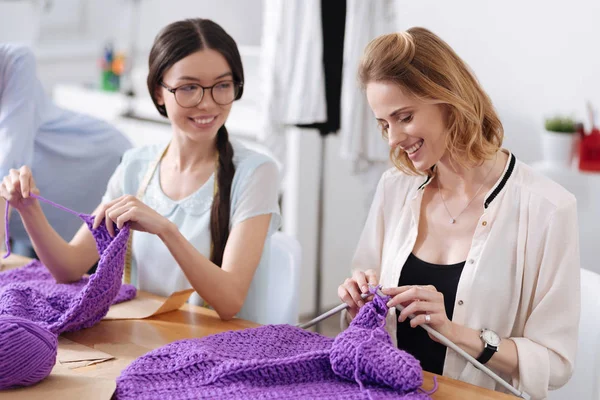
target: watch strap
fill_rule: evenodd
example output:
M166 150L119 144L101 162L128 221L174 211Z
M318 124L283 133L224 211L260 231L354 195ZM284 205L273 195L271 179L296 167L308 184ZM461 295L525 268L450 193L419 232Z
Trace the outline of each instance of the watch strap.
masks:
M477 359L478 362L485 365L492 357L497 351L497 348L486 344L483 351Z

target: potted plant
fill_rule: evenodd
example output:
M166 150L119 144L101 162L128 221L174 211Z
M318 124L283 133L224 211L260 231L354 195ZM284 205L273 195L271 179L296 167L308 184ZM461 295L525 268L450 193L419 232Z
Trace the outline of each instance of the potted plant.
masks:
M573 159L575 147L575 133L577 129L577 124L575 120L569 117L559 116L554 116L545 120L545 130L542 135L542 147L544 159L547 163L567 167L571 166Z

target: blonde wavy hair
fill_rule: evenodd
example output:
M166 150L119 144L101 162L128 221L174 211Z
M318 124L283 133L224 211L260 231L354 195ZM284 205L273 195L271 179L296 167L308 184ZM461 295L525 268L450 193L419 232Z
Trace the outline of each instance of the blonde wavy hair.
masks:
M484 91L471 70L446 42L430 31L421 27L415 27L406 31L383 35L373 40L367 45L359 66L359 80L363 90L369 82L382 81L395 83L412 95L422 100L434 100L446 105L448 110L446 147L451 160L466 168L477 166L487 159L491 159L501 146L504 135L503 127L489 97ZM416 170L405 152L391 149L390 158L398 169L409 174L416 175L423 174Z

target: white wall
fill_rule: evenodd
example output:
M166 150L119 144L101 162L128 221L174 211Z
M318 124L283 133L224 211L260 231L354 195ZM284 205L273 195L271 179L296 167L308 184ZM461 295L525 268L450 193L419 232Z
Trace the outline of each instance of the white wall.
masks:
M139 6L137 41L142 49L149 49L159 29L171 22L182 19L191 18L206 18L211 19L220 24L234 39L240 45L259 45L262 25L262 13L261 0L221 0L217 1L207 0L139 0ZM127 6L133 0L103 0L103 1L88 1L89 16L95 16L89 19L89 29L96 36L113 37L116 41L128 34L130 17L127 11ZM125 11L114 12L119 9Z
M472 68L491 97L505 126L507 146L522 160L531 161L541 158L539 134L543 126L543 117L555 113L571 113L581 119L585 118L585 100L590 99L600 108L600 58L598 21L600 17L600 2L596 0L513 0L493 1L459 0L444 2L430 0L410 1L397 1L398 28L403 30L415 26L422 26L432 30L446 40Z
M99 79L98 62L106 43L113 42L116 49L126 51L127 55L134 39L136 54L132 58L136 65L144 67L153 41L160 29L169 23L181 19L198 17L212 19L223 27L244 50L260 45L262 18L261 0L222 0L218 1L200 0L45 0L50 5L42 12L44 0L22 0L18 2L0 2L0 41L18 41L32 44L37 52L39 74L47 90L51 91L55 84L69 82L83 82L96 85Z
M218 2L206 0L45 0L48 5L42 15L39 33L37 38L38 42L49 43L65 40L70 42L114 40L118 44L126 44L130 35L134 34L141 49L149 49L159 29L171 22L187 18L207 18L218 22L236 41L240 45L259 45L262 22L261 0L222 0ZM22 0L22 3L42 4L44 0ZM2 5L9 12L15 12L15 6Z

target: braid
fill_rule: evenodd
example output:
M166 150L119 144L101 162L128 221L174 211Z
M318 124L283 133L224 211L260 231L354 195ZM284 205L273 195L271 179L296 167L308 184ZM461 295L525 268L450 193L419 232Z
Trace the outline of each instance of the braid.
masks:
M217 178L218 190L214 198L211 213L210 225L213 248L211 261L216 265L221 266L226 243L229 235L230 212L231 206L231 187L235 171L235 167L233 163L233 157L234 153L233 148L228 138L228 133L224 125L217 132L216 146L219 154L219 164L215 179Z

